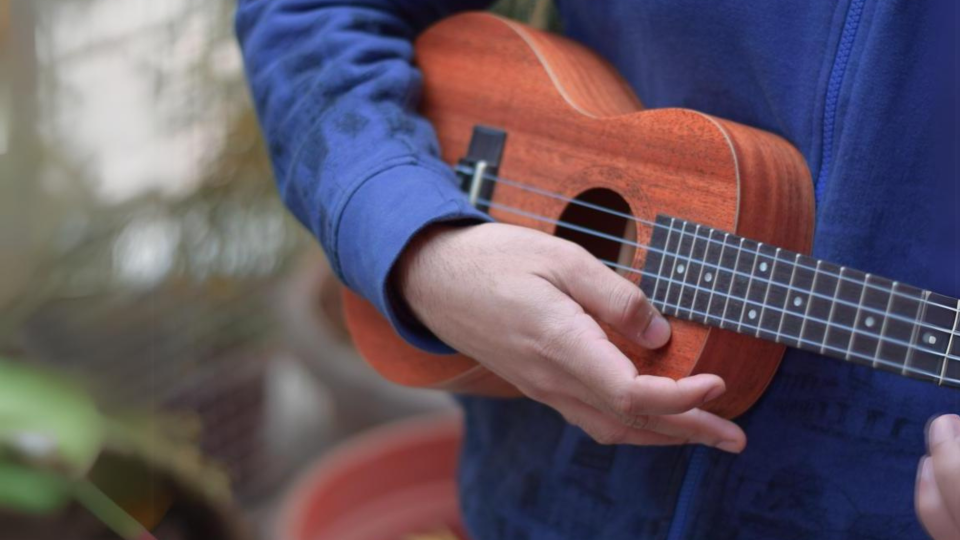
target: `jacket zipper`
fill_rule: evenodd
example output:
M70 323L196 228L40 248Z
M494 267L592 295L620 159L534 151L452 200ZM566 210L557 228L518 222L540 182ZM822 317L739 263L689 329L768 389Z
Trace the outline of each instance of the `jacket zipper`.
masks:
M822 158L815 184L815 196L818 203L822 200L823 191L832 165L834 137L838 104L844 77L851 55L866 0L851 0L848 7L838 46L831 69L825 100L822 128ZM708 448L699 446L693 449L683 479L675 508L674 516L666 540L683 540L687 534L688 525L691 520L690 511L706 470Z
M822 200L822 196L832 163L834 138L839 98L846 70L849 62L866 0L851 0L847 12L840 39L831 70L825 100L822 126L821 157L820 166L815 185L815 196L818 203Z

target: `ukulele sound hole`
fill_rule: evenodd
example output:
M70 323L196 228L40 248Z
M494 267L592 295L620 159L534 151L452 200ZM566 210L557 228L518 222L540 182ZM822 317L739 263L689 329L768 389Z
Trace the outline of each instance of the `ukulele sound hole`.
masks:
M622 268L613 267L617 272L625 275L631 273L625 269L631 267L636 249L634 245L637 237L636 222L623 216L632 215L630 207L626 200L614 191L604 188L593 188L582 193L574 199L586 205L570 203L561 215L560 220L585 230L584 231L558 226L556 230L556 236L569 240L583 247L596 257L602 261L615 263Z

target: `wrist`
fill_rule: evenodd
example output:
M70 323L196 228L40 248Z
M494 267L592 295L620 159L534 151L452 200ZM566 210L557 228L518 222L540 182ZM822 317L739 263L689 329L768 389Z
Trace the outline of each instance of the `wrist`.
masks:
M397 307L405 311L422 325L420 314L426 301L425 295L433 288L424 285L435 282L443 266L442 261L453 256L450 251L455 251L455 239L467 229L485 223L471 220L452 222L442 222L427 226L413 237L401 253L391 276L391 288L396 294Z

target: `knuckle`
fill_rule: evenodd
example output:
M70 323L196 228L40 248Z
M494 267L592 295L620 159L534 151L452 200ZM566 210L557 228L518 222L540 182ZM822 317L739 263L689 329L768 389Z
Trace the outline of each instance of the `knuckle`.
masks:
M573 323L574 319L567 321L555 318L544 321L540 328L537 332L533 347L535 356L552 364L562 364L567 362L578 341L583 338L583 332Z
M614 315L618 324L626 324L638 316L642 318L648 317L649 310L645 308L646 298L642 291L636 287L630 286L624 283L612 289L610 293L610 305L612 306Z
M578 250L580 246L572 245L564 248L557 253L557 259L556 263L559 271L563 276L576 276L582 273L584 262Z
M621 418L630 418L635 416L635 399L633 393L626 389L625 389L615 391L611 399L610 407L611 406L615 415Z
M579 266L583 264L585 260L589 260L584 256L590 254L583 246L571 241L567 241L563 243L563 248L561 252L565 258L570 262Z
M588 432L592 439L599 444L604 445L610 445L621 444L625 442L630 429L624 425L615 425L610 427L596 428Z
M643 429L650 431L657 431L660 427L661 421L661 417L654 415L642 415L639 417L643 418Z
M536 378L526 385L524 392L529 398L542 403L546 403L557 394L557 386L551 377L545 375Z
M564 348L564 335L556 329L555 325L545 324L537 333L532 345L533 353L537 358L551 362L555 362L561 359Z
M652 415L637 415L629 417L629 425L634 429L644 431L657 431L660 425L660 420L658 416Z
M548 367L532 365L525 370L522 380L517 382L517 387L529 398L542 403L547 403L558 394L559 385L554 375Z
M648 415L637 415L633 416L629 416L626 420L629 426L634 429L641 430L648 430L650 425L651 417Z
M615 319L615 324L626 324L631 318L636 311L635 294L631 291L626 291L624 287L617 286L612 288L609 294L609 298L608 303L612 308Z

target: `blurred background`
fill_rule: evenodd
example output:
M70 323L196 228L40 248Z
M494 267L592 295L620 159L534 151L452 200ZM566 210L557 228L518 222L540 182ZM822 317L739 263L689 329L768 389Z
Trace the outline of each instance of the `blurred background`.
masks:
M329 470L329 449L356 434L405 417L453 413L446 395L397 388L379 380L354 353L339 315L339 292L320 251L278 201L246 86L232 27L235 0L0 0L0 364L0 396L0 447L0 536L3 540L118 538L124 525L106 526L76 483L82 476L161 538L279 538L277 530L298 539L314 538L308 529L294 531L280 521L293 519L314 467ZM78 444L90 459L55 456L36 433L37 424L101 436ZM399 433L456 438L456 423L410 422L354 444L387 448ZM497 11L545 27L554 19L548 0L499 2ZM45 499L37 476L21 476L25 466L65 478L62 498ZM439 525L429 538L446 539L463 536L456 524ZM86 402L94 403L89 416L76 416Z

